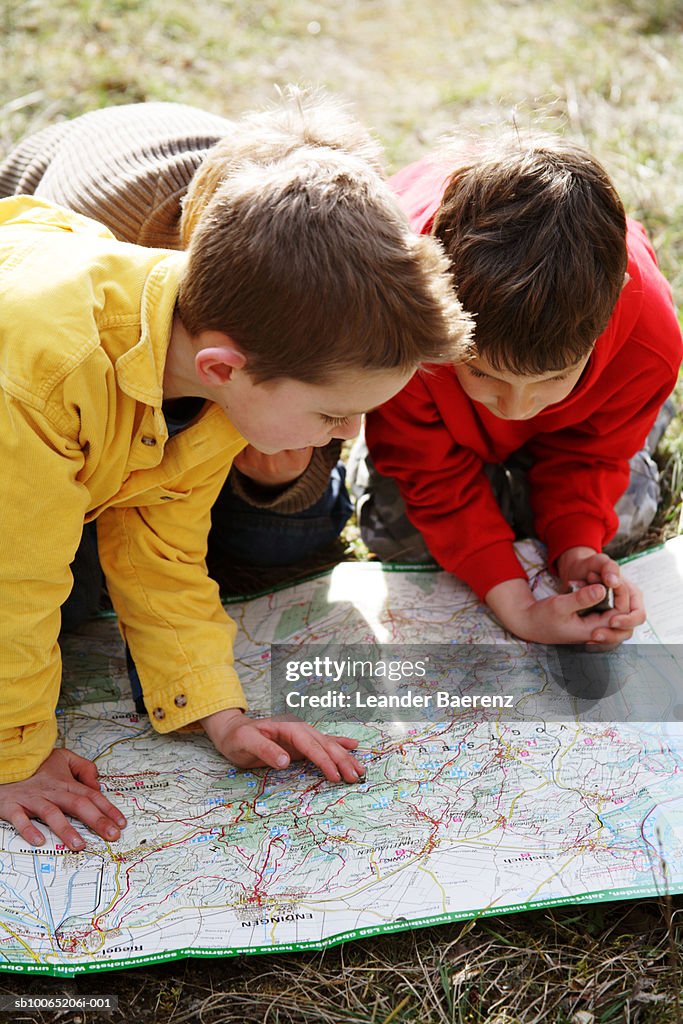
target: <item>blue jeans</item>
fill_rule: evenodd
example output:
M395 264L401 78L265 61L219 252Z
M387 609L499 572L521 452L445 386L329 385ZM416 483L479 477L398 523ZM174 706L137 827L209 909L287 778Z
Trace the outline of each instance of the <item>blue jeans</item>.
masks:
M226 483L212 509L212 526L209 536L209 562L226 561L241 565L274 567L294 564L310 556L334 541L338 536L351 515L352 505L345 485L346 467L341 461L332 469L326 491L315 504L297 514L285 515L265 509L256 508L235 495Z
M84 525L81 541L74 560L70 566L74 582L72 589L61 609L62 617L61 632L71 632L90 618L99 610L103 581L103 575L99 560L95 522Z

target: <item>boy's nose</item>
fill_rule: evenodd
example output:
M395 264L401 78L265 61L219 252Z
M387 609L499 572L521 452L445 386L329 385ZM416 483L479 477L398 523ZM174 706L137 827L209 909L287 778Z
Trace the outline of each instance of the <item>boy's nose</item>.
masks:
M524 392L512 392L498 398L498 408L502 415L510 419L523 419L533 415L536 406L532 395Z

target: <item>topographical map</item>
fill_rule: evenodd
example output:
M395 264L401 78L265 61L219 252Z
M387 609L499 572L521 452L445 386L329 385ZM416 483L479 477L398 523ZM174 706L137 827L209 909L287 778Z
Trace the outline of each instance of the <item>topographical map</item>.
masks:
M364 721L348 715L343 732L357 736L368 776L356 786L326 782L315 769L296 765L285 771L239 771L229 766L200 734L157 735L131 703L122 647L113 618L90 623L64 645L65 685L59 717L61 743L96 761L104 788L130 822L116 845L89 834L86 850L75 855L50 837L42 849L29 848L10 826L0 824L0 969L65 975L130 966L181 956L212 956L314 948L376 933L550 905L683 891L683 700L645 721L543 720L508 721L501 713L436 714L416 721ZM302 645L359 643L505 645L506 673L530 663L536 680L543 665L529 645L510 639L465 586L439 571L383 571L376 564L341 564L331 574L228 608L240 628L236 662L253 710L269 711L271 643ZM682 538L624 566L645 592L650 617L635 639L665 651L683 643L683 542ZM550 587L538 549L527 541L521 550L534 587Z

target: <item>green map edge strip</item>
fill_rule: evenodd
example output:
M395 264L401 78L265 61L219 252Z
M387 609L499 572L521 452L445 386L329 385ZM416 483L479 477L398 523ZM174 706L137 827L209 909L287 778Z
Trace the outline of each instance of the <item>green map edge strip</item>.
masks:
M343 932L322 940L310 940L299 943L288 943L228 949L213 949L202 947L192 947L125 959L108 959L100 963L84 962L80 964L58 965L0 962L0 970L9 973L39 974L57 977L74 977L81 974L125 969L190 958L211 958L321 951L350 941L469 920L533 911L561 906L609 902L626 899L669 896L676 893L664 893L654 884L649 886L629 887L589 892L582 895L541 899L521 904L484 908L478 911L456 911L408 921L400 921Z

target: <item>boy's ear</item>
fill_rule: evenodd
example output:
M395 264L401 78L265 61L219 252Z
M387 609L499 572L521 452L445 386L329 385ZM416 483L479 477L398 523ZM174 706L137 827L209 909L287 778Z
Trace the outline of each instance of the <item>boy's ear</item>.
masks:
M246 365L246 357L229 335L216 331L204 331L197 338L198 348L195 355L195 369L201 384L213 387L222 386L230 380L234 371L241 369Z

